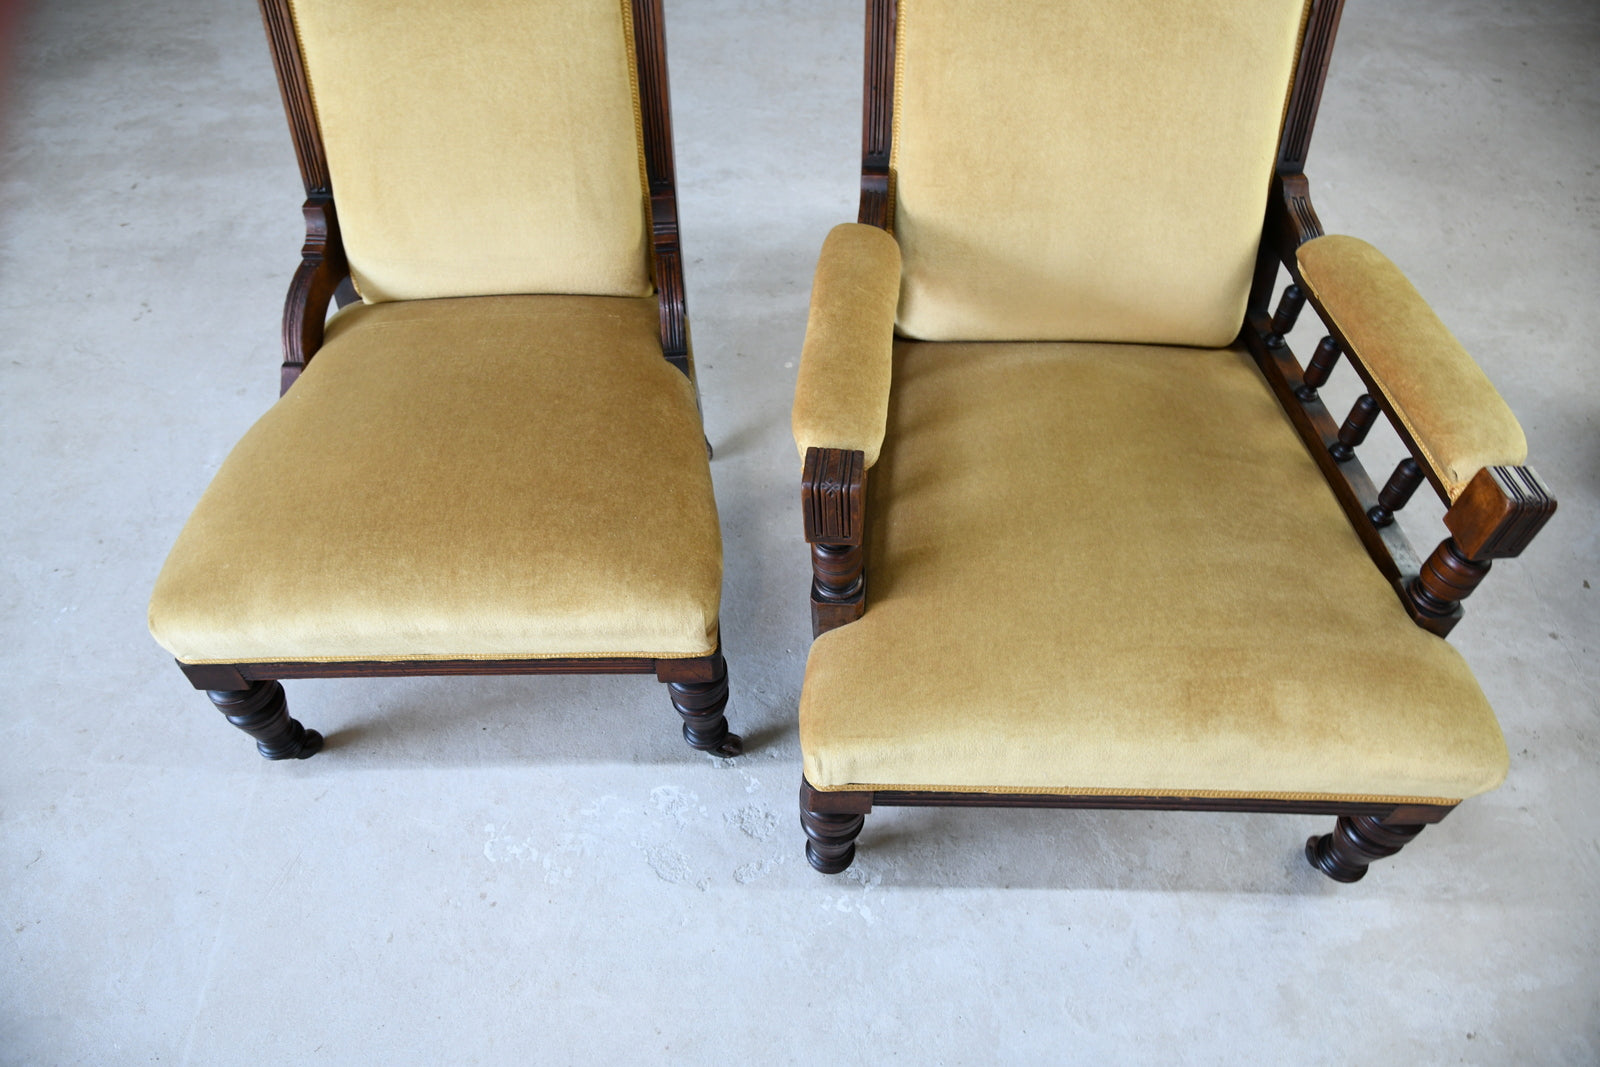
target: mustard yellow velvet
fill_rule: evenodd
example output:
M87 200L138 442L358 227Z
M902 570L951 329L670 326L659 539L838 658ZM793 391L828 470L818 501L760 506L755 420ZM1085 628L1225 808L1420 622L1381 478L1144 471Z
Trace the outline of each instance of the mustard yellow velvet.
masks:
M646 241L646 200L641 172L625 0L464 0L396 5L388 0L292 0L293 13L327 154L346 249L357 286L367 301L514 293L567 293L640 296L651 292Z
M810 654L800 706L804 774L817 788L910 787L949 789L1458 799L1494 788L1507 770L1507 752L1492 712L1460 655L1445 642L1413 625L1359 543L1326 484L1248 357L1241 352L1090 344L901 344L897 346L886 444L869 485L868 606L862 619L819 636Z
M159 642L184 662L631 655L673 657L704 655L716 647L721 571L719 532L701 426L689 381L661 358L655 299L524 296L389 303L352 307L331 322L326 344L291 390L255 424L226 459L180 536L158 580L150 608L150 628Z
M1303 13L1304 0L1049 0L976 5L965 0L903 0L899 5L894 147L895 229L905 258L898 329L906 336L929 340L1108 340L1217 346L1232 342L1242 321Z
M1526 460L1527 442L1518 421L1485 374L1394 263L1365 241L1332 234L1305 243L1296 254L1304 283L1365 366L1454 500L1479 470L1490 465L1520 465Z
M895 313L900 281L900 253L894 238L878 227L853 223L836 226L824 242L814 279L808 322L792 412L792 430L802 458L809 447L863 450L867 468L875 463L882 443L890 388Z

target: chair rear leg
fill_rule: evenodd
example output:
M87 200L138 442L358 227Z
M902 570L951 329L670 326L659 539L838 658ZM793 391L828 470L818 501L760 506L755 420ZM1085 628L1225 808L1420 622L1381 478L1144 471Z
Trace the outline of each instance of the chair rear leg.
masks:
M1306 845L1306 856L1311 865L1334 880L1347 883L1359 881L1367 872L1368 866L1372 861L1393 855L1416 837L1424 828L1424 824L1407 824L1389 825L1372 815L1340 816L1332 833L1308 838Z
M321 749L324 737L316 731L307 729L288 713L284 691L278 680L254 681L244 690L207 690L207 696L233 725L256 739L256 746L261 755L270 760L307 759Z
M693 748L729 758L743 754L743 743L740 737L730 731L724 712L729 696L729 688L724 657L718 652L710 658L710 679L703 681L690 681L662 678L667 684L672 705L683 719L683 738ZM662 666L676 661L658 661L658 676L670 669Z
M806 856L812 867L821 873L830 874L841 873L852 864L855 853L855 839L863 829L865 816L861 814L822 813L808 810L802 801L800 813L801 824L807 837Z

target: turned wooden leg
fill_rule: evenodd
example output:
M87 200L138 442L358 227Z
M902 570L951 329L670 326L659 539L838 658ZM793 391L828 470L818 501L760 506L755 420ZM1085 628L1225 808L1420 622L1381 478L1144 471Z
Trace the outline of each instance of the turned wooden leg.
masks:
M718 652L712 659L711 679L706 681L683 681L671 680L667 681L671 702L683 720L683 735L686 742L695 749L726 757L739 756L743 751L743 739L730 731L724 712L729 694L725 660Z
M830 874L841 873L849 867L855 856L855 839L862 830L865 816L861 814L821 813L809 810L802 802L800 813L801 824L807 837L806 855L811 866L821 873Z
M1309 837L1306 846L1306 855L1310 864L1334 880L1347 883L1359 881L1367 872L1368 866L1372 861L1395 854L1423 830L1423 824L1387 825L1371 814L1352 817L1340 816L1332 834Z
M288 713L283 687L276 681L256 681L244 690L208 690L208 697L232 724L256 739L256 746L263 757L272 760L309 758L322 748L323 738L316 730L308 730Z

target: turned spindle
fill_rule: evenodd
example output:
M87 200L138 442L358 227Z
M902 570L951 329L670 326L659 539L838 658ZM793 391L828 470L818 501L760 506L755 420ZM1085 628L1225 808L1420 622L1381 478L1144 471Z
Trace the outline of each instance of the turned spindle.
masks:
M1300 286L1291 284L1284 291L1272 320L1272 331L1281 337L1292 331L1306 302L1306 293Z
M1364 441L1379 413L1379 405L1368 393L1358 398L1338 432L1337 441L1330 446L1330 452L1337 461L1346 462L1354 456L1354 449Z
M813 594L821 599L836 602L850 600L862 591L864 555L860 546L816 543L812 545L813 575Z
M1367 511L1369 519L1377 526L1386 526L1393 522L1394 515L1407 504L1423 480L1422 470L1413 458L1407 457L1400 462L1379 494L1378 503Z
M1341 355L1341 350L1337 342L1330 336L1325 336L1318 344L1303 374L1303 384L1296 389L1296 395L1302 400L1308 402L1317 399L1317 390L1327 382Z
M1490 570L1491 561L1476 561L1467 556L1452 537L1442 541L1422 566L1419 573L1409 586L1408 593L1415 607L1424 615L1443 618L1453 613L1461 601L1475 590Z

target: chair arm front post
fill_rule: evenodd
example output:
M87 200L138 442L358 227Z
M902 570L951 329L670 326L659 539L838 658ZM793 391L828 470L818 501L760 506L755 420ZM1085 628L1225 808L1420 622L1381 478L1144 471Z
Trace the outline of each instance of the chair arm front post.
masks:
M807 449L802 476L801 498L806 541L811 545L813 576L810 596L814 637L859 618L865 611L864 527L865 523L865 455L859 450L812 448Z
M1459 495L1444 516L1444 523L1451 532L1437 547L1405 590L1405 604L1417 624L1444 637L1461 617L1460 603L1486 576L1494 559L1518 556L1554 513L1557 503L1534 471L1529 467L1498 466L1482 468Z

